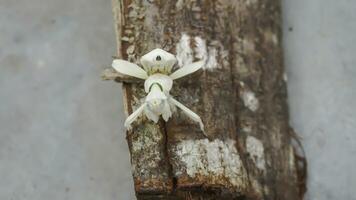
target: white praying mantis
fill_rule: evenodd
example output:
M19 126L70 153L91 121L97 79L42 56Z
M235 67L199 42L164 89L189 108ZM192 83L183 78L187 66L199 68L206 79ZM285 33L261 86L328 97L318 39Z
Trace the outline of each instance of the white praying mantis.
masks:
M188 64L180 68L172 73L172 69L177 61L176 57L172 54L161 49L157 48L141 57L140 62L142 64L143 68L142 68L135 64L124 60L118 59L113 60L112 67L119 73L145 80L144 89L147 94L144 100L144 103L129 116L127 118L124 125L127 129L131 129L131 125L143 112L146 116L146 117L156 123L158 122L160 115L167 122L178 106L188 117L199 124L200 128L204 134L204 126L200 117L191 110L176 100L170 95L170 91L173 85L173 80L177 79L192 73L200 69L204 65L204 61L200 61Z

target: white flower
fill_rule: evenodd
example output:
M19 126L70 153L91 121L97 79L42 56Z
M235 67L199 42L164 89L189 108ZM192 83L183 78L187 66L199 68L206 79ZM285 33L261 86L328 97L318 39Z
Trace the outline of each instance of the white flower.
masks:
M204 126L200 117L195 113L173 98L169 93L173 84L173 80L177 79L192 73L200 69L204 64L203 60L186 65L172 73L171 72L174 65L177 61L174 55L167 52L161 49L156 49L141 57L140 61L144 68L144 69L133 63L119 59L115 59L112 64L112 66L117 72L145 80L144 88L147 95L143 104L126 119L125 123L125 127L129 129L133 121L135 121L141 114L143 111L147 118L157 123L160 115L166 122L172 116L172 112L174 111L176 106L182 110L191 119L199 124L202 131L204 132Z

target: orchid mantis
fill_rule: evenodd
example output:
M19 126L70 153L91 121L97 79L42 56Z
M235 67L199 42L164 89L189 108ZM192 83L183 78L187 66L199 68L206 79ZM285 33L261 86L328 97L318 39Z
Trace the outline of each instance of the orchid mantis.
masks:
M115 59L112 64L112 66L117 72L134 77L145 80L144 88L147 95L144 100L144 103L127 118L124 125L127 129L131 129L131 125L143 112L146 116L146 117L156 123L158 122L160 115L166 121L168 121L177 106L179 108L191 119L199 124L201 129L204 133L204 126L202 120L197 114L173 98L169 93L173 85L173 80L177 79L192 73L200 69L204 65L203 61L195 62L184 66L172 73L172 69L177 60L175 56L161 49L155 49L141 57L140 61L143 67L142 68L135 64L121 59Z

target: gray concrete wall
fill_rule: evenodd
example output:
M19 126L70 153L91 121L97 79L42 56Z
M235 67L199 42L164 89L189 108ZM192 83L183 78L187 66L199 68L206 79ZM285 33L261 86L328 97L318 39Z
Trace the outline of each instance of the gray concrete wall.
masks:
M309 192L306 199L319 200L356 200L355 190L356 186L356 11L356 1L348 0L284 0L283 10L284 14L284 34L285 60L288 77L289 99L291 118L291 124L302 137L309 164L309 177L308 184Z
M111 11L111 1L101 0L0 0L0 151L0 200L103 200L134 199L127 146L122 125L124 118L121 93L121 88L117 83L101 81L100 74L103 68L111 64L111 56L115 54L114 28Z
M110 1L100 0L0 0L0 175L0 200L7 200L99 200L134 199L127 146L122 126L124 119L120 86L111 82L101 82L99 75L102 69L110 64L112 55L115 55L115 43ZM284 37L291 115L291 123L302 137L309 163L309 192L306 199L318 200L331 199L356 199L352 192L356 186L356 156L356 93L356 11L356 2L349 0L284 0Z

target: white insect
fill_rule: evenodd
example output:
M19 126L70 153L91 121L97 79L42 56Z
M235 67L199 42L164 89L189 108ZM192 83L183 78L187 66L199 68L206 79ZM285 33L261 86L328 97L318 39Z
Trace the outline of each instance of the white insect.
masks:
M172 97L169 93L173 84L173 80L177 79L192 73L200 69L204 64L203 60L186 65L172 73L171 72L174 65L177 61L175 56L161 49L155 49L141 57L140 61L143 67L143 69L137 65L121 59L115 59L112 64L112 66L117 72L145 80L144 87L145 91L147 94L143 104L126 119L125 126L127 129L131 129L131 124L140 116L143 111L147 118L157 123L160 116L166 121L170 118L175 110L175 106L181 109L191 119L199 124L202 131L204 132L204 126L200 117L195 113Z

